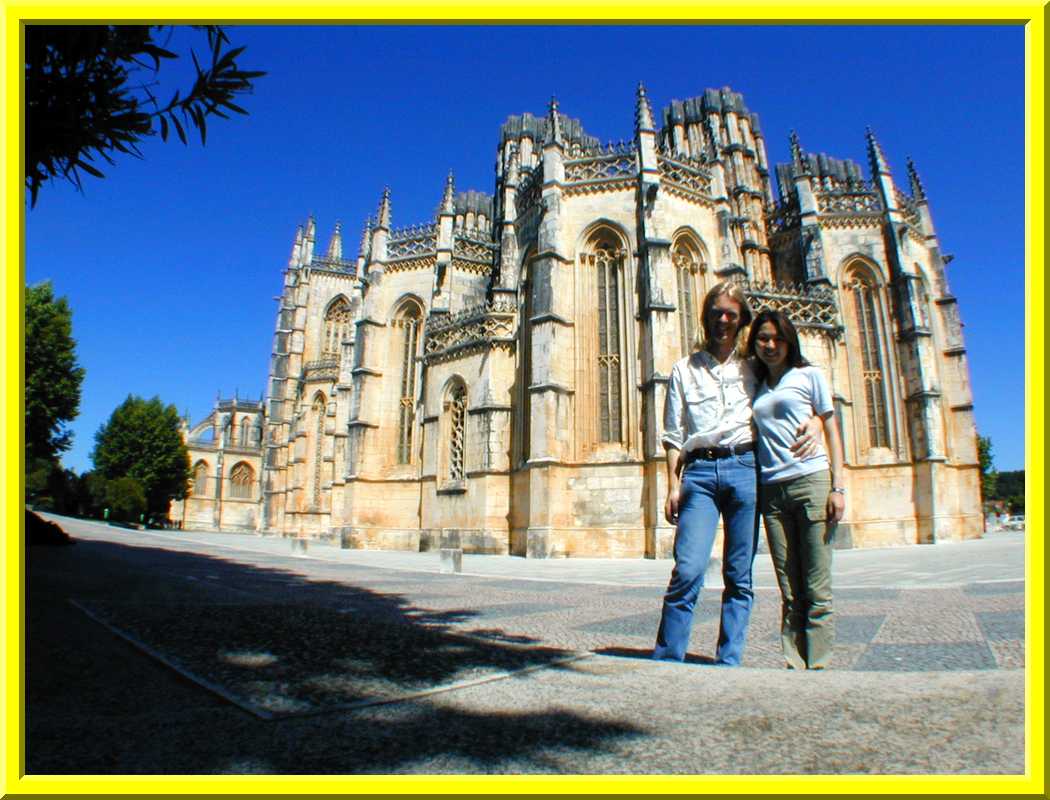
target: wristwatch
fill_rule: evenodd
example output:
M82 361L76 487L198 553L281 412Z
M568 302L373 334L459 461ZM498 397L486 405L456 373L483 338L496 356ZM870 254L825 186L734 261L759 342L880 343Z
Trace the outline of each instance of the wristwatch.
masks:
M833 487L830 492L833 493L844 495L846 494L846 489L843 487Z

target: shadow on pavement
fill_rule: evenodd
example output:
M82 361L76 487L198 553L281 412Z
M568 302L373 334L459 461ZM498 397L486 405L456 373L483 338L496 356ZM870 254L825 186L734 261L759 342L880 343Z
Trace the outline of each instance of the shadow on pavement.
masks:
M632 724L610 719L594 720L559 709L494 714L434 707L425 701L366 708L350 713L325 713L362 700L386 700L455 683L483 680L534 666L574 670L573 664L557 664L571 653L491 628L466 636L453 628L477 612L460 609L433 610L409 603L401 594L366 588L338 578L344 567L311 565L334 574L316 580L290 570L158 548L82 540L77 548L34 548L27 556L26 614L27 618L26 766L29 773L201 773L237 771L347 773L397 771L425 756L430 759L446 755L473 772L501 771L501 763L533 763L540 770L547 753L561 749L601 751L604 742L639 732ZM145 644L187 672L223 687L250 707L276 714L278 719L265 722L240 711L133 648L72 606L73 599L117 630ZM433 580L439 588L443 576L410 576L405 580ZM315 716L279 719L282 713Z
M652 648L603 647L592 650L594 654L633 659L652 660ZM685 663L712 665L716 664L714 658L707 656L703 656L687 653L684 659Z

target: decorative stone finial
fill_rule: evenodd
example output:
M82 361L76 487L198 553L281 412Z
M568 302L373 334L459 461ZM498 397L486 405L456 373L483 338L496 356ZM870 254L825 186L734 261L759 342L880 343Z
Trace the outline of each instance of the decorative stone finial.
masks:
M790 135L790 147L793 165L795 169L796 174L802 174L805 170L805 163L803 159L803 153L799 138L795 130L791 130Z
M337 221L335 224L334 230L328 246L327 257L331 259L342 260L342 254L341 222Z
M362 233L359 250L359 257L367 257L373 224L372 218L369 214L366 218Z
M636 132L650 132L655 130L655 126L651 108L644 85L640 80L637 88L636 111Z
M866 135L870 168L873 177L879 174L889 174L890 170L881 148L871 128L867 126L866 131Z
M924 201L927 199L923 185L914 163L909 155L907 158L907 169L913 198L917 201Z
M445 184L443 196L440 209L440 212L444 214L454 214L454 174L450 168Z
M378 209L377 220L377 228L389 230L391 222L390 193L390 188L385 186Z
M563 144L564 142L561 129L560 116L558 109L558 103L556 97L552 95L549 107L545 144Z
M301 261L302 251L304 239L304 232L302 224L296 227L296 233L289 261L290 265L295 266L299 266Z

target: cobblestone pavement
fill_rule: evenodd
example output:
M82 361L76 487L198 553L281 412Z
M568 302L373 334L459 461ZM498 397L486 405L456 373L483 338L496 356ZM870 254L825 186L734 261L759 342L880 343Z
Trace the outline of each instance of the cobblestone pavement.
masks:
M836 647L832 670L812 675L783 670L779 649L779 597L766 554L756 560L756 601L743 669L706 667L717 637L719 582L714 571L699 605L687 664L659 664L648 661L670 561L540 560L465 555L462 574L441 574L436 553L368 553L310 543L307 553L294 552L290 540L246 534L132 530L51 516L79 541L73 548L31 548L29 564L29 637L28 762L31 772L317 772L708 772L712 773L913 772L1021 772L1024 764L1024 534L1004 533L976 541L873 551L838 551L835 564ZM262 610L272 609L274 631L339 630L338 637L311 634L297 663L314 670L312 715L264 722L204 690L209 663L194 615L215 615L240 632ZM395 632L392 657L364 665L397 676L396 663L432 663L432 675L412 673L399 703L334 702L332 669L352 670L346 640L358 659L376 658L365 639ZM147 725L115 685L122 672L174 721L171 726ZM73 681L65 672L94 647L123 655L118 674L92 676L84 663ZM48 746L70 734L70 707L83 751ZM68 625L86 638L80 653L68 653ZM302 678L286 675L254 690L279 689ZM44 659L63 662L51 676L33 670ZM297 739L311 730L328 738L311 748ZM218 674L209 689L244 688ZM211 748L189 740L204 727ZM343 647L338 657L324 651L330 638ZM108 761L96 750L104 741L112 751ZM76 609L95 609L94 622Z

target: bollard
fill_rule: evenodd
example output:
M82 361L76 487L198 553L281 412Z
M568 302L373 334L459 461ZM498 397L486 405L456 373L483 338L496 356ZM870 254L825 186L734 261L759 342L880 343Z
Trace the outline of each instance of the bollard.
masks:
M440 573L460 573L462 570L462 557L463 551L459 548L444 548L440 550Z

